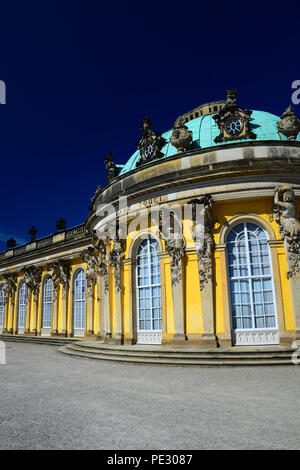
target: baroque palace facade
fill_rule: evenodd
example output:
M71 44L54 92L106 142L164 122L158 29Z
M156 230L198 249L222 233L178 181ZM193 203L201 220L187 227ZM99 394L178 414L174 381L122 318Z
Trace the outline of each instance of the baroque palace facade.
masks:
M237 104L236 90L228 90L226 100L209 103L196 108L177 119L172 130L164 133L153 131L150 119L144 116L137 150L124 165L115 164L112 154L105 156L108 184L97 188L85 224L10 249L0 254L0 328L2 335L55 336L86 338L117 344L159 344L173 346L212 348L249 345L294 345L300 342L300 228L298 214L300 191L300 123L291 106L279 117L264 111L245 110ZM164 206L171 209L170 226L166 229L163 224ZM143 214L147 221L145 228L135 222L138 214ZM179 221L180 235L175 237L174 226ZM157 209L158 219L151 218L153 208ZM122 207L122 198L126 198L126 207ZM121 226L127 235L121 237Z

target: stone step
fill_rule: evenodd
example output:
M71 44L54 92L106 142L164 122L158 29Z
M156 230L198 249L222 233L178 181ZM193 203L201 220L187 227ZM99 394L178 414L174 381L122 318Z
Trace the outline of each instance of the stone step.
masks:
M197 355L211 353L218 354L231 353L235 355L238 351L243 354L264 353L268 354L271 353L287 353L292 354L295 350L295 348L276 345L270 346L237 346L225 348L199 348L177 347L172 347L157 345L144 345L140 344L132 345L122 345L108 344L101 341L91 341L81 340L73 343L75 344L73 345L95 350L101 350L129 352L148 352L152 354L161 353L175 354L182 353L185 355L188 353Z
M35 344L44 344L55 346L62 346L66 344L76 343L78 342L78 338L68 338L60 337L62 338L50 337L32 336L10 335L6 335L2 334L1 336L0 334L0 340L2 340L8 342L17 342Z
M60 352L75 357L87 359L105 360L121 362L147 364L154 364L178 366L216 366L272 366L292 365L291 358L287 359L277 359L259 360L233 360L230 358L222 360L215 358L204 359L199 357L198 359L183 359L183 358L175 360L173 357L167 358L152 357L128 356L94 354L91 352L82 352L68 346L64 346L57 349Z
M271 352L269 353L255 352L244 354L241 352L225 352L217 353L213 351L209 353L199 351L192 354L185 352L172 351L172 353L160 350L160 351L127 350L125 351L121 349L101 348L102 347L93 348L91 347L87 348L84 344L80 345L78 343L67 346L69 349L88 354L110 356L149 358L164 358L176 360L179 359L192 359L207 359L228 360L229 358L232 360L258 360L256 361L275 359L290 359L292 352L290 351Z

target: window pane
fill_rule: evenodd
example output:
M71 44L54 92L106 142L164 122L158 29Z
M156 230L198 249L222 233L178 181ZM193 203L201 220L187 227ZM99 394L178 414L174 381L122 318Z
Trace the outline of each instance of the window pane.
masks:
M227 236L227 260L229 268L229 281L232 317L232 322L233 328L273 328L276 324L274 304L274 298L271 274L271 264L266 232L259 226L253 223L242 223L234 227Z
M146 330L148 331L161 329L161 313L160 260L158 254L158 246L156 241L150 238L142 241L137 254L137 297L138 301L137 304L138 326L139 330Z

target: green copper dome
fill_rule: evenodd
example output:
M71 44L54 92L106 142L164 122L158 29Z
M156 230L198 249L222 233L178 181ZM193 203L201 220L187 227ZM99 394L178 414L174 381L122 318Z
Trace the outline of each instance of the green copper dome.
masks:
M249 121L251 130L256 134L256 139L246 139L234 140L216 144L214 140L219 134L219 129L214 119L212 114L195 118L186 123L187 128L193 132L193 142L189 150L212 148L218 146L229 145L246 142L269 141L288 141L287 137L277 130L276 124L280 119L278 116L264 111L253 111ZM172 134L172 129L162 134L166 142L161 151L164 155L158 161L173 156L177 154L177 150L170 142L170 138ZM138 149L130 158L120 172L120 176L135 169L137 163L140 159L140 153ZM300 143L300 132L296 140Z

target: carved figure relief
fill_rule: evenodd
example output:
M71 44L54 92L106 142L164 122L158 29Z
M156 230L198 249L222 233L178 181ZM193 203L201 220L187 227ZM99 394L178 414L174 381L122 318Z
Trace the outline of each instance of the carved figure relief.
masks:
M300 223L297 217L297 211L295 198L293 188L289 185L284 185L275 187L273 215L279 226L281 237L284 241L288 265L287 277L290 278L300 271Z
M185 249L186 245L185 240L182 234L180 221L174 211L170 213L162 211L161 216L159 234L160 232L160 238L165 241L165 248L168 253L170 257L171 276L171 280L172 286L176 286L176 284L182 281L182 259L185 255Z
M212 250L214 246L214 240L211 232L212 224L212 217L209 209L214 205L214 201L211 195L206 195L198 199L194 199L189 202L193 207L194 217L193 236L197 253L198 268L200 284L200 290L202 291L209 279L212 279ZM198 214L195 213L200 205L200 208Z
M277 122L277 129L287 137L290 141L296 140L297 136L300 131L300 122L297 116L293 111L293 107L291 104L285 111L280 118L280 121Z
M0 284L2 284L3 294L3 299L6 306L6 304L8 299L9 293L9 285L7 277L4 273L3 275L0 276Z
M173 126L173 131L171 136L170 139L171 144L177 149L178 153L180 153L185 152L188 148L192 141L192 133L185 124L182 116L179 116L175 122Z
M253 111L245 110L237 105L236 100L237 89L233 90L227 90L227 96L225 104L218 114L214 115L213 118L218 126L220 133L214 140L217 143L239 139L256 139L256 134L250 130L250 118Z
M24 280L28 288L29 289L33 292L34 300L36 303L37 301L38 295L41 282L42 274L42 270L40 267L32 266L27 266L22 269L22 275L23 273ZM26 299L28 302L28 295L26 295Z
M115 179L119 172L119 170L115 164L113 156L111 152L109 152L104 158L104 164L106 168L107 172L107 179L109 183L113 181Z
M125 240L115 239L112 251L110 252L109 259L109 264L114 268L114 272L115 286L117 292L119 292L124 288L121 284L121 267L125 254L124 255L126 243Z
M107 294L109 289L108 270L109 264L109 257L107 253L107 248L108 240L104 240L100 238L98 238L96 232L94 231L92 235L92 241L94 248L98 251L99 255L100 262L99 265L99 273L101 278L104 279L104 290L105 294Z
M137 166L151 161L158 158L162 157L161 149L165 143L165 139L161 136L162 132L154 132L152 129L152 123L148 116L144 116L142 121L144 122L140 128L143 132L143 133L136 145L140 152L141 158L137 164Z
M87 271L86 276L87 288L88 296L92 296L93 286L97 281L97 275L98 271L99 259L94 248L92 247L88 247L88 248L84 250L81 254L82 261L87 263Z
M59 260L56 262L52 263L47 266L47 271L51 272L51 276L53 284L53 301L57 301L57 290L60 282L62 286L62 296L65 300L70 277L70 268L68 262L64 260Z

